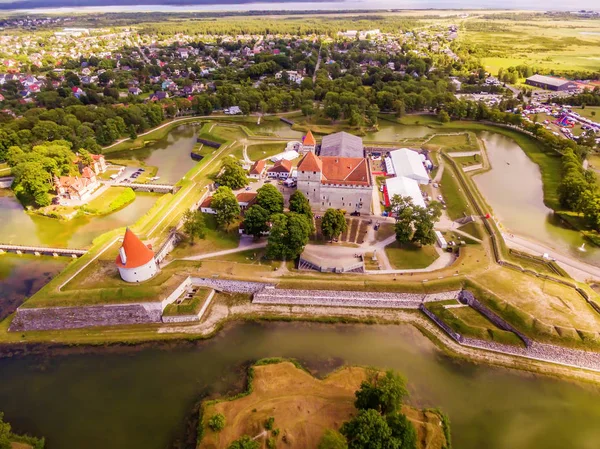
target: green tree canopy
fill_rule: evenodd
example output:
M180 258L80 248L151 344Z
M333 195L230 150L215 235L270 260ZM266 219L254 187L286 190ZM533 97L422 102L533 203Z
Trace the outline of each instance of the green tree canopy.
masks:
M208 421L208 425L210 429L216 432L219 432L224 429L226 421L224 415L220 413L219 413L210 417Z
M403 401L408 395L404 379L392 370L387 370L385 374L379 373L371 373L367 380L362 382L360 388L355 393L356 399L355 404L356 408L360 410L373 409L380 413L385 415L394 413L400 410Z
M184 231L190 238L192 245L196 237L202 239L205 237L206 229L205 221L203 213L198 210L193 211L189 210L184 213L183 219L183 227Z
M262 233L269 231L268 222L271 215L266 209L256 203L246 211L244 215L244 228L246 233L257 238L261 237Z
M425 245L433 244L436 240L434 232L434 226L441 216L441 204L436 201L432 201L428 208L413 205L411 198L407 196L403 197L395 194L388 209L396 216L395 232L396 234L396 240L401 244L405 244L411 242L416 244Z
M224 186L220 186L216 191L212 198L211 207L216 213L216 220L219 225L226 227L234 221L239 216L241 211L237 200L230 187Z
M342 233L346 231L347 227L347 223L344 214L341 210L328 208L322 218L321 229L323 234L326 238L330 240L337 237Z
M280 192L278 188L271 184L265 184L257 190L257 196L256 200L257 204L270 213L269 215L275 214L283 212L284 200L282 193Z
M348 449L348 445L344 436L337 432L331 429L327 429L319 442L318 449Z
M11 424L4 422L3 417L4 419L4 414L0 412L0 449L11 449L12 446L9 438L11 434Z
M274 214L271 218L272 224L268 241L267 250L267 254L268 258L291 260L299 256L302 252L309 239L311 228L306 216L294 213L282 214Z
M230 157L228 157L223 160L221 171L216 181L222 186L226 186L234 190L241 189L249 183L245 171L238 161Z
M228 449L260 449L261 445L258 441L254 440L248 436L244 436L231 443L228 447Z
M357 416L342 425L341 432L347 439L349 449L397 449L398 447L390 429L384 417L374 409L360 410Z

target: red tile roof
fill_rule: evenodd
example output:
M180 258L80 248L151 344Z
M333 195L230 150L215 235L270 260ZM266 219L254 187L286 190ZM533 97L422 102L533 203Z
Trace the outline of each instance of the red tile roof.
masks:
M370 178L367 160L363 158L333 157L321 157L322 169L323 176L322 183L329 184L365 185L366 186L370 185Z
M119 268L127 268L129 269L141 267L151 261L154 257L154 252L147 246L127 227L121 248L125 249L126 263L122 262L120 253L116 259L116 263Z
M251 202L256 200L257 194L258 193L252 192L240 192L236 197L238 203L242 202L247 203L251 203Z
M301 161L298 166L298 170L303 171L322 172L322 163L320 159L313 153L309 152Z
M203 208L209 208L211 204L212 200L212 196L208 196L201 204L200 207Z
M264 171L266 165L266 161L264 160L259 160L254 163L251 168L248 174L252 174L259 175Z
M266 171L271 172L287 172L289 173L292 169L292 162L288 160L280 160L275 163L273 167L270 168Z
M314 146L316 145L316 141L311 131L309 130L304 138L303 143L304 145L311 146L311 145Z

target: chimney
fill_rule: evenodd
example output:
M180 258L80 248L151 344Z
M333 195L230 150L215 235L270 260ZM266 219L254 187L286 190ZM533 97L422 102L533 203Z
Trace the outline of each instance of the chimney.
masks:
M125 265L127 261L127 258L125 250L122 246L119 251L120 256L122 264Z

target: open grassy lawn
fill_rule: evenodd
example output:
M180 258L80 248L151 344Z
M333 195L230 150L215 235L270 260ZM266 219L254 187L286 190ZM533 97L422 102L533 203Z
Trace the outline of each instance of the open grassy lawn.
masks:
M88 203L85 207L86 210L97 215L104 215L115 211L126 206L134 201L136 197L135 193L131 188L119 187L110 187L99 196Z
M457 164L458 164L462 167L467 167L473 165L482 164L482 160L481 156L476 154L477 155L460 157L453 158Z
M406 244L401 246L398 242L394 242L386 247L385 250L391 265L395 269L414 269L425 268L432 264L439 256L434 247L430 245L420 247L410 244Z
M586 107L582 109L581 107L573 107L572 109L573 111L578 113L582 116L597 122L600 121L600 106L586 106Z
M484 238L483 237L484 232L481 225L476 222L472 222L467 224L460 227L460 231L466 232L476 238L480 239Z
M466 133L443 135L445 134L434 135L424 146L425 148L439 150L445 150L449 152L455 152L476 151L480 149L476 138L474 134L469 132L464 132Z
M323 380L318 379L289 362L253 366L252 392L248 395L232 400L205 403L202 421L204 428L204 436L197 449L210 449L225 448L234 440L244 435L256 436L261 448L267 448L267 438L272 437L272 432L264 432L264 422L271 417L274 417L273 429L279 429L279 434L275 438L277 447L296 448L300 449L317 448L326 429L338 429L357 412L354 406L354 393L359 387L361 382L367 378L367 372L364 368L347 367L333 373ZM416 427L420 449L442 449L446 443L439 416L432 412L427 412L404 406L402 410ZM225 415L225 428L217 434L208 427L208 420L217 413Z
M442 175L440 186L444 200L446 203L446 211L449 217L453 220L472 214L474 210L467 200L463 189L459 186L459 182L452 170L447 164Z
M481 53L483 63L487 70L496 75L499 68L526 64L539 69L561 71L574 71L578 70L597 71L600 54L600 24L594 19L562 19L558 22L550 18L525 16L521 18L517 15L514 20L490 19L482 21L479 17L463 21L464 29L460 34L459 41L475 45Z
M498 299L489 299L489 305L498 310L512 323L528 334L543 341L559 341L566 345L580 346L599 345L600 341L600 316L575 290L557 283L540 279L496 266L484 273L478 275L474 281L483 286L494 294Z
M256 161L262 159L266 159L270 158L275 155L285 151L286 143L284 142L270 142L266 143L260 143L249 145L247 149L247 155L252 161Z
M447 308L444 301L439 303L431 303L427 305L428 309L450 326L454 330L463 336L520 346L524 345L523 341L514 333L502 330L484 316L474 309L468 306Z
M204 239L196 239L192 245L189 240L185 240L178 245L169 255L169 259L174 259L209 253L224 250L237 248L239 244L238 223L233 224L226 230L219 227L216 222L214 214L203 214L205 219L206 229L206 234Z

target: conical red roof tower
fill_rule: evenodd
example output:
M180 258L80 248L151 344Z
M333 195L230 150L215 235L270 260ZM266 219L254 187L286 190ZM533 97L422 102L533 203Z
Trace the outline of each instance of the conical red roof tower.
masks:
M117 267L130 269L144 266L154 258L154 252L147 246L127 227L122 245L116 260Z
M314 146L316 145L316 141L311 131L309 129L303 141L303 145L310 146Z

